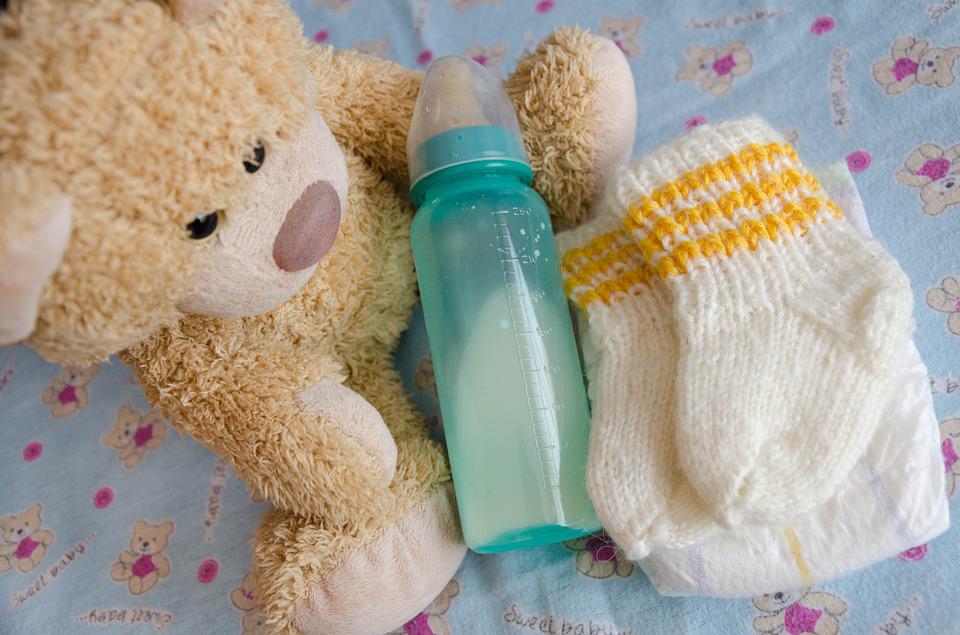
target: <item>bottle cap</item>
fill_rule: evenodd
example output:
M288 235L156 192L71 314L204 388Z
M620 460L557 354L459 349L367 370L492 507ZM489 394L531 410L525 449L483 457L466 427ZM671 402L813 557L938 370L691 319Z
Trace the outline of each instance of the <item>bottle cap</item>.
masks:
M514 164L529 175L530 170L524 150L518 122L510 100L496 75L474 60L459 56L447 56L435 60L428 68L423 79L415 107L407 141L407 155L412 193L417 201L418 186L424 179L448 168L479 162L501 164Z

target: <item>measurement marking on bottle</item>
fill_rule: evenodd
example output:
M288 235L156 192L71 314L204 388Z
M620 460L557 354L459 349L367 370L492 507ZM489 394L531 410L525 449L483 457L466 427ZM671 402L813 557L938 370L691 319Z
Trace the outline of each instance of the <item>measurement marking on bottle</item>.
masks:
M549 329L537 328L535 317L531 312L534 298L527 288L520 263L527 263L529 257L518 255L510 235L507 219L511 211L499 211L494 213L497 238L497 249L504 281L510 325L514 334L531 425L536 445L542 483L545 489L559 489L560 483L559 449L554 431L556 414L563 406L552 399L550 384L544 373L549 372L542 349L541 337L549 333Z

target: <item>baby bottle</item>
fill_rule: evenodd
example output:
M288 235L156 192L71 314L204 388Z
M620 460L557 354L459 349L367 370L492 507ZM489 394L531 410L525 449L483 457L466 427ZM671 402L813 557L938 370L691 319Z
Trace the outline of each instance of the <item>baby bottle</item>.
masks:
M528 185L532 178L512 106L498 79L478 63L453 55L436 60L426 71L416 104L407 145L412 197L419 208L412 225L412 244L463 533L468 546L479 553L500 552L571 539L600 529L585 484L590 414L571 319L563 289L549 216L544 202Z

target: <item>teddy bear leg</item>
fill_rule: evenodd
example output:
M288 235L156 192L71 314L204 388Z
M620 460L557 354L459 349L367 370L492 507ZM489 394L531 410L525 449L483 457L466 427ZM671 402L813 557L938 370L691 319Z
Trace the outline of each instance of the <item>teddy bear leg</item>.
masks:
M39 544L34 550L31 556L30 560L32 564L31 569L36 566L42 561L46 554L46 548L43 544Z
M134 595L138 595L142 593L146 590L144 587L144 578L134 576L129 579L128 586L130 593Z
M14 566L12 557L8 556L0 556L0 573L3 573L9 570Z
M439 483L413 504L398 496L399 504L407 503L406 508L378 530L370 532L368 526L376 521L358 521L358 526L366 526L367 538L360 538L352 528L342 530L330 529L278 510L268 512L254 540L254 558L260 589L261 618L271 631L324 635L331 633L342 635L389 632L417 615L438 595L459 567L466 549L460 536L451 483ZM398 473L409 466L401 465Z
M636 99L633 78L626 58L613 41L594 36L575 28L560 28L542 41L534 52L518 61L517 70L505 81L505 87L515 107L534 174L533 185L547 203L554 217L554 229L558 231L579 224L590 217L614 170L628 160L631 153L636 125Z

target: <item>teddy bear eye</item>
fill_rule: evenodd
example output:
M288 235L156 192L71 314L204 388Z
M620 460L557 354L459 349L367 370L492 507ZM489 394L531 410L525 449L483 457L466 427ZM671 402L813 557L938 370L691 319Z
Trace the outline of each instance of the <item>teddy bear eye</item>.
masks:
M253 150L253 160L244 160L243 163L246 171L251 174L257 172L262 166L265 159L265 149L262 143L258 141Z
M203 214L197 214L194 220L187 224L186 227L190 238L194 240L201 240L210 236L216 231L219 221L220 209L211 213Z
M934 66L934 62L932 60L925 63L927 67L932 67Z

